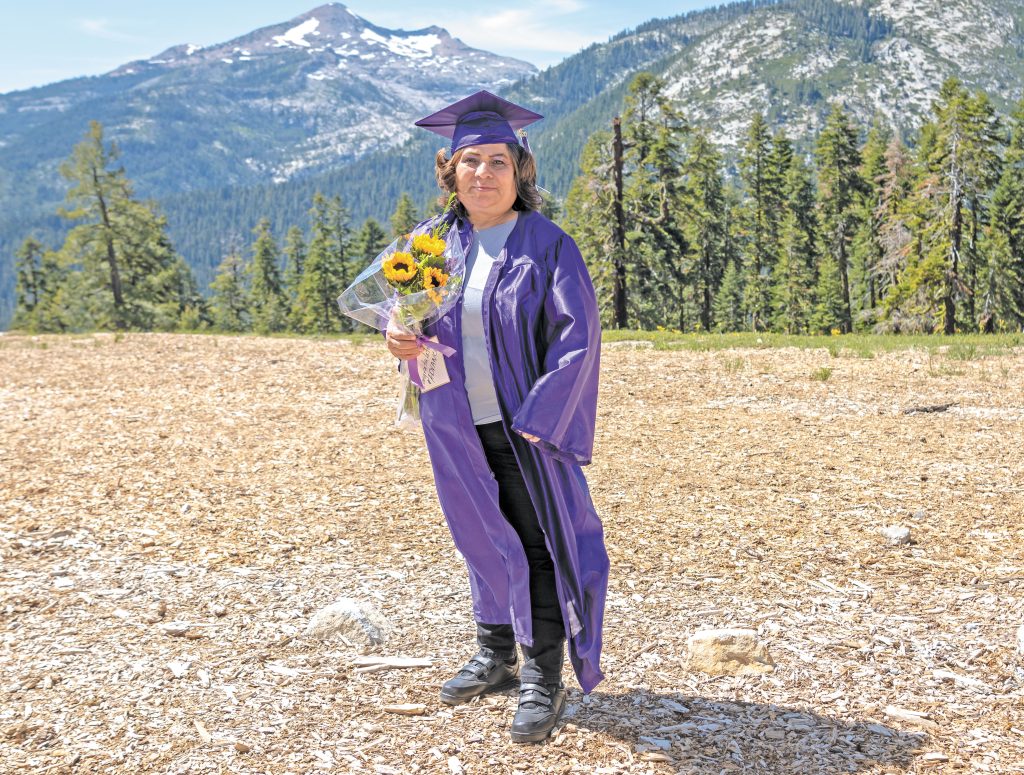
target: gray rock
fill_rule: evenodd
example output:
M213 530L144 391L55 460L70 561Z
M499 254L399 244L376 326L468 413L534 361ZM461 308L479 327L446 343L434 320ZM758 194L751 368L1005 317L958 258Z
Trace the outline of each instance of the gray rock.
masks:
M690 636L688 641L690 668L712 675L739 675L755 673L773 672L775 664L766 648L758 639L755 631L747 629L720 629L699 631Z
M895 525L883 528L879 531L887 540L890 545L904 545L910 543L911 537L911 532L909 528L901 525Z
M324 640L336 635L340 636L356 644L374 646L384 643L390 635L392 630L391 624L378 610L368 603L349 598L340 599L316 613L310 620L304 632L307 637Z
M1024 656L1024 625L1021 625L1017 631L1017 647L1018 653L1022 656Z

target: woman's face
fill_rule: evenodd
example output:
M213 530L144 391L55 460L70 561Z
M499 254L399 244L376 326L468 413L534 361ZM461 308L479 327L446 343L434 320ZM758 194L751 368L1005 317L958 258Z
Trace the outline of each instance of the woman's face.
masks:
M514 163L508 148L504 143L471 146L464 148L456 167L456 188L459 200L466 209L471 222L479 229L499 223L511 212L517 196Z

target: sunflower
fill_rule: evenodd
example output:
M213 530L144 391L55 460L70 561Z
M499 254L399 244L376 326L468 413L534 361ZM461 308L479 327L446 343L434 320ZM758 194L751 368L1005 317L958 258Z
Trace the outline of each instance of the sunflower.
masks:
M423 285L426 290L428 297L436 304L440 304L442 299L441 295L437 289L444 287L447 283L448 279L448 275L439 269L434 267L423 267Z
M418 267L412 257L409 253L397 252L383 262L382 266L385 277L389 282L406 282L416 277Z
M414 237L412 242L412 246L415 251L433 256L440 256L444 251L446 244L444 240L440 238L431 236L430 234L421 234Z

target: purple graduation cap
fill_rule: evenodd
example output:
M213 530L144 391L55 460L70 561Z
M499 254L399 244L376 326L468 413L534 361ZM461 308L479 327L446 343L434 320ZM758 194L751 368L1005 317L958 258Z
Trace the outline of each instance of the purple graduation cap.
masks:
M462 148L474 145L498 143L519 143L516 131L542 118L541 114L533 112L484 90L481 90L434 113L414 123L419 126L451 140L451 154ZM523 133L522 145L529 150Z

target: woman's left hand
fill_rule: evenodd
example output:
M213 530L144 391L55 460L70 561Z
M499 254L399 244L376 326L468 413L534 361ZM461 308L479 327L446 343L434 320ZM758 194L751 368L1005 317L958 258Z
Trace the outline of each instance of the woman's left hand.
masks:
M524 438L531 442L535 443L541 440L537 436L523 432L519 434Z

